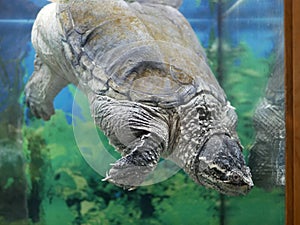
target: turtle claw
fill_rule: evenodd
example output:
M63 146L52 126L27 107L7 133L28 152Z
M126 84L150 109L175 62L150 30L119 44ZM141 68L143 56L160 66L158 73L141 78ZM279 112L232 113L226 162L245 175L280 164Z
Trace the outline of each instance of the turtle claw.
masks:
M138 187L132 187L128 189L128 191L132 191L136 189Z
M37 118L41 118L46 121L50 120L51 116L55 113L53 105L53 103L45 100L43 99L38 99L38 97L33 97L30 90L30 87L26 87L25 92L25 99L26 97L25 103L30 110L33 115Z
M100 181L111 181L111 176L107 176Z
M155 167L153 164L149 163L148 164L142 161L140 157L134 157L133 153L128 155L120 159L114 163L112 167L109 171L109 172L103 180L104 181L108 181L114 184L130 191L135 189L139 186L141 185L148 175Z
M119 167L115 166L113 166L109 172L109 175L106 180L110 182L115 184L115 185L123 187L125 189L129 189L133 190L134 189L142 183L148 174L148 169L144 168L145 169L141 169L139 166L129 165L124 165L123 167Z

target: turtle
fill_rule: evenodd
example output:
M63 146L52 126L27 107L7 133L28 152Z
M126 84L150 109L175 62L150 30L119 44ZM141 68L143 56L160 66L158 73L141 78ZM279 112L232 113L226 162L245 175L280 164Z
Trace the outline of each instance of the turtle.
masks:
M112 0L71 0L66 3L50 3L40 10L32 29L32 43L36 53L34 72L25 87L25 96L26 102L32 113L38 118L49 120L54 113L53 98L68 84L74 84L86 94L95 124L103 131L117 151L121 152L121 157L113 164L104 180L129 190L136 188L153 172L161 158L173 161L183 169L196 183L228 195L239 195L248 193L253 186L250 169L245 162L240 141L236 132L237 120L236 113L209 67L205 52L191 26L178 9L182 0L140 0L134 1Z
M278 33L278 41L275 45L274 52L275 58L274 63L270 68L271 73L268 80L265 91L265 95L261 98L255 110L253 118L253 123L256 133L254 142L250 149L249 160L249 166L251 169L253 175L253 180L256 186L267 190L271 190L275 187L285 187L285 139L286 135L285 122L285 102L284 79L284 44L282 31Z

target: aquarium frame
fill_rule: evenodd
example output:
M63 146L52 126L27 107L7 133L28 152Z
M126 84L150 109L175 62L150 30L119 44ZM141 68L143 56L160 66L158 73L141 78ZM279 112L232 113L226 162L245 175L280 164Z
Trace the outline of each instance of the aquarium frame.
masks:
M295 225L300 224L300 147L299 149L300 141L300 124L299 120L300 110L300 36L300 0L284 0L285 38L285 76L286 110L286 225Z

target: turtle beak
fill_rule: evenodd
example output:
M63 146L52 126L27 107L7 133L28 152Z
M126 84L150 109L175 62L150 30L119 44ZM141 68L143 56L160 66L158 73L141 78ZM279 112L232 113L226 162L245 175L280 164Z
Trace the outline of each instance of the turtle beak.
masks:
M252 176L249 168L250 167L244 166L242 170L243 170L244 173L243 180L244 181L246 185L248 185L251 190L252 188L254 185L254 184L252 180Z
M242 179L241 182L241 184L236 186L236 190L242 195L246 195L254 186L254 184L252 180L252 175L251 175L249 167L245 166L243 166L242 170L239 172L241 173L239 177Z

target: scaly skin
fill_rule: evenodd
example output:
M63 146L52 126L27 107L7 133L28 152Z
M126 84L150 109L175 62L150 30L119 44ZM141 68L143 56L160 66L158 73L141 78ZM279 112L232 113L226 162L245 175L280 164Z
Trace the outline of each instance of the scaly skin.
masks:
M284 84L284 53L283 36L281 33L281 37L278 42L279 43L278 48L276 51L276 63L273 67L272 72L268 81L265 94L259 103L255 111L253 119L256 134L255 141L250 151L249 164L252 172L255 176L254 181L257 186L262 187L269 190L277 186L285 186L285 139L286 135L285 126L285 107Z
M207 64L205 54L190 25L177 9L182 1L158 0L146 1L142 0L130 3L120 0L93 0L87 1L75 0L68 4L52 3L41 10L34 25L32 33L32 41L37 54L35 71L25 90L28 105L36 116L48 120L54 112L52 102L56 94L68 83L75 84L85 92L88 97L95 122L104 132L122 156L111 168L105 179L117 185L130 189L139 186L156 167L160 157L168 158L183 168L195 182L215 189L223 193L231 195L246 194L253 185L249 169L245 164L240 143L235 130L237 118L232 106L226 101L226 97Z

